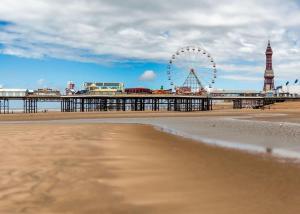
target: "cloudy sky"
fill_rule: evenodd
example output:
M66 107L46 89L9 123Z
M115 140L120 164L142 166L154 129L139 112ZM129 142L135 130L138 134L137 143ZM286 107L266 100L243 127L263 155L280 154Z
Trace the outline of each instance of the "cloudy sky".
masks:
M64 88L66 81L73 80L79 85L84 81L123 81L128 86L158 87L162 85L168 86L168 81L165 73L168 60L178 48L190 45L198 45L208 50L216 60L218 71L218 78L215 87L222 88L248 88L260 90L262 86L265 59L264 52L269 38L274 52L274 67L277 85L289 80L300 78L300 4L295 0L251 0L247 1L233 0L187 0L183 1L175 0L166 1L158 0L24 0L0 0L0 73L1 77L0 84L9 87L49 87Z

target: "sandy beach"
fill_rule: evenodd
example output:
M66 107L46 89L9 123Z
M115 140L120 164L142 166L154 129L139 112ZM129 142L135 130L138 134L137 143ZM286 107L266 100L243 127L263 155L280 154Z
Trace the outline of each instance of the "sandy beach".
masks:
M7 213L184 213L300 213L299 199L300 177L300 170L298 164L282 163L268 156L257 156L229 150L203 145L193 141L160 132L149 126L139 125L98 124L64 125L25 125L1 125L0 133L1 153L0 213Z
M139 124L150 125L162 131L209 144L209 145L218 146L246 151L263 153L267 152L279 157L300 159L300 110L298 101L289 103L279 103L271 106L266 110L243 109L239 110L228 109L224 110L217 110L209 112L192 112L188 113L180 112L101 112L75 113L57 113L36 114L26 115L22 114L18 115L3 115L0 124L78 124L83 124L87 123L100 124L108 123L113 124L117 123L121 124ZM25 119L20 121L17 119Z
M299 119L300 112L295 104L294 108L281 108L282 105L275 105L269 110L228 110L194 113L89 113L67 114L53 113L30 115L1 115L0 130L0 177L0 213L8 214L19 213L79 214L84 213L208 213L216 214L261 213L299 213L300 164L298 159L287 159L274 155L277 149L286 149L300 155L300 142L298 142L300 132ZM234 149L222 148L213 143L200 142L211 138L230 142L237 142L246 148L243 152ZM249 153L249 145L255 148L263 148L263 153ZM272 148L271 152L265 148Z
M300 214L300 0L276 1L187 0L183 1L138 0L0 0L0 176L0 214Z

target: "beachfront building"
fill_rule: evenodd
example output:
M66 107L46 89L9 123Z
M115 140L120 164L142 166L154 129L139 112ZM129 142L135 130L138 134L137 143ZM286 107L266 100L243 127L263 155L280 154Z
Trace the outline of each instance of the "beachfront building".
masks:
M293 85L287 85L279 87L278 88L276 91L277 96L286 97L300 97L300 85L296 85L297 84Z
M124 93L124 85L123 83L105 82L85 82L84 85L84 90L85 90L87 94L94 95L113 95L121 93Z

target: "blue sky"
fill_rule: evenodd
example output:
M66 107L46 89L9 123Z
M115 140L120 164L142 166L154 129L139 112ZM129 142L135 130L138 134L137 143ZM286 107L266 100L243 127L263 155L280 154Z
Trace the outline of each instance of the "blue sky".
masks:
M34 0L2 0L0 10L0 85L11 88L30 88L47 87L64 89L67 81L73 80L79 88L84 81L107 81L124 82L127 87L143 87L158 88L163 84L167 89L169 84L166 74L167 63L171 57L179 48L191 45L201 46L210 52L217 64L218 77L214 88L243 89L250 89L261 90L263 82L265 51L268 39L271 40L274 53L274 67L277 86L288 80L300 79L300 18L298 1L288 0L283 4L281 0L254 0L250 1L226 0L211 1L207 0L193 0L165 2L158 0L147 1L139 0Z
M162 85L168 86L166 75L166 65L157 63L145 62L129 62L110 65L103 65L95 63L90 63L62 60L50 58L38 59L31 59L5 55L0 55L1 67L0 65L1 82L2 86L9 88L25 88L48 87L63 89L66 87L67 81L74 81L78 89L82 86L83 82L90 81L125 82L127 87L143 87L158 88ZM147 70L155 70L157 75L154 80L148 81L140 80L140 76Z
M80 89L84 81L107 81L124 82L127 87L139 87L160 88L163 84L164 88L169 88L169 82L166 73L166 68L167 62L163 63L147 62L127 62L123 64L109 65L104 65L93 63L88 63L62 60L50 58L38 59L31 59L5 55L1 54L0 57L1 64L0 68L1 80L1 85L6 88L27 88L32 89L46 87L54 88L62 90L66 87L67 82L71 80L75 82L77 89ZM219 88L227 88L231 89L235 88L248 89L253 89L260 88L262 81L235 81L225 79L217 81L215 86ZM140 80L141 75L148 70L155 71L156 75L155 79L148 81ZM233 85L231 84L237 82Z

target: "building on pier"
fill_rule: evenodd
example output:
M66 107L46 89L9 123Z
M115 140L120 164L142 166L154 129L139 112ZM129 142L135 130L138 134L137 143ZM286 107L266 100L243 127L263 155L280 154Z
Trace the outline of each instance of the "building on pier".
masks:
M160 89L156 90L154 90L153 89L152 94L162 95L165 95L172 94L172 89Z
M181 86L183 87L176 87L176 94L180 95L185 94L192 94L192 90L191 87Z
M26 89L8 89L0 88L0 97L23 97L27 95L28 94L28 90Z
M59 90L57 90L49 88L45 88L41 89L38 89L33 91L32 95L37 96L60 96L61 94Z
M152 94L152 90L148 88L126 88L125 91L126 94Z
M123 83L105 82L85 82L84 85L84 90L90 95L113 95L121 93L124 93L125 89L124 90L124 85Z

